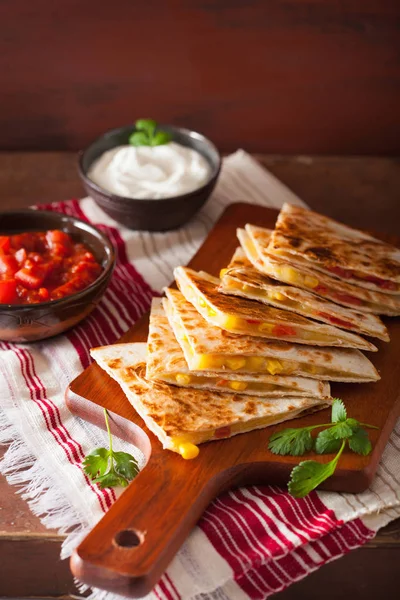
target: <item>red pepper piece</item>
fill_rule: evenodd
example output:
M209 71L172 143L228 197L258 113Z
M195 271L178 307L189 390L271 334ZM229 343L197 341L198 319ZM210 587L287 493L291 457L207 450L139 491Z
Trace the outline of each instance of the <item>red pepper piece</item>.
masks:
M273 327L272 331L272 335L279 337L290 336L295 336L297 333L295 328L288 325L280 324L278 324Z
M329 267L328 270L339 277L346 279L348 279L354 277L353 271L339 267L335 266L337 267Z
M357 305L358 306L362 304L362 300L349 294L347 294L335 293L335 298L341 302Z
M215 430L214 437L217 438L224 438L229 437L229 436L231 432L231 427L229 426L225 426Z
M318 315L330 321L332 324L347 328L352 328L353 326L350 322L346 321L345 320L328 314L323 312L319 312Z

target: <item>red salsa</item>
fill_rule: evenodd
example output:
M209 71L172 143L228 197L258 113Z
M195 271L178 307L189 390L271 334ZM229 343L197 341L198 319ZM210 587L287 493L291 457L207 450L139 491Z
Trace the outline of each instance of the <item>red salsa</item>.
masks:
M0 236L0 304L32 304L60 299L75 293L87 287L96 280L102 270L101 266L96 260L92 253L84 244L75 241L66 233L60 230L51 230L43 232L29 232L6 236Z

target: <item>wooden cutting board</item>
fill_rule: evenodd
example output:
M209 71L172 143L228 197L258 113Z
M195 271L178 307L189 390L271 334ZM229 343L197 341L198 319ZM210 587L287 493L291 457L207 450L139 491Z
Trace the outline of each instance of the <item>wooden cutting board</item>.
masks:
M131 597L141 597L151 590L211 500L226 489L249 484L286 484L292 467L299 462L299 458L275 456L268 451L268 439L275 430L287 427L287 423L236 436L230 439L210 442L200 446L200 454L195 460L185 461L178 454L165 450L136 413L117 384L94 363L72 382L66 394L67 405L72 412L104 428L102 409L106 407L111 413L113 433L131 441L142 450L147 460L147 465L75 551L71 560L72 573L80 580L91 585ZM372 453L365 458L348 452L342 456L337 471L321 488L335 491L360 492L367 488L373 477L384 448L400 410L400 319L386 319L391 338L391 343L376 342L380 352L368 354L383 378L378 383L360 384L332 384L332 395L343 399L351 416L379 427L379 431L369 431L374 446ZM229 261L237 244L235 231L249 221L273 229L277 211L238 202L228 207L190 264L191 268L205 270L216 275ZM120 339L120 342L146 341L148 328L148 313ZM329 409L295 420L298 427L329 421ZM400 239L385 236L385 240L400 246ZM332 458L326 455L318 460L327 461Z

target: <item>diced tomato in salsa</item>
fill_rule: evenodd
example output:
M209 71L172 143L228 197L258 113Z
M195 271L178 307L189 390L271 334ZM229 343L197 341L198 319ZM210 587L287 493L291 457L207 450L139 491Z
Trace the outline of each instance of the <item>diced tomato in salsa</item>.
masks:
M65 232L58 230L43 232L29 232L8 236L0 236L0 304L33 304L62 298L75 293L87 287L97 279L102 269L87 246L81 243L77 243Z
M0 236L0 254L8 252L8 251L10 247L10 240L9 236Z
M0 304L10 304L14 303L17 297L17 284L15 280L0 280Z
M273 327L272 332L273 335L279 337L290 336L294 336L296 335L296 331L294 327L289 326L289 325L278 324Z
M13 255L2 254L4 255L0 255L0 274L7 277L14 276L18 270L19 266L17 261Z

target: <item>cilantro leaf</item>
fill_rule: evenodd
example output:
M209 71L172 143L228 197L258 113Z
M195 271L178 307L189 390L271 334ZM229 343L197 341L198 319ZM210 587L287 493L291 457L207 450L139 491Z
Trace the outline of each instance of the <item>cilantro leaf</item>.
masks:
M298 429L292 428L286 429L276 433L271 436L268 447L271 452L275 454L299 456L311 450L313 445L311 434L308 428L300 428Z
M350 449L358 454L365 456L369 454L372 449L372 445L369 439L368 434L364 429L360 428L355 431L348 441Z
M353 429L348 425L347 421L341 421L332 426L329 430L331 433L332 437L333 437L340 440L343 439L349 438L353 433Z
M164 131L157 131L157 122L151 119L138 119L135 124L135 131L129 136L129 144L137 147L140 146L155 146L167 144L172 140L172 136L168 133Z
M119 486L124 487L128 486L128 481L124 478L120 476L114 471L112 470L99 477L95 478L93 481L98 484L101 489L115 487Z
M150 138L152 138L154 134L157 124L155 123L157 122L152 119L140 119L135 122L135 127L137 131L143 131Z
M315 451L319 454L323 454L336 452L339 450L341 443L340 439L333 436L330 429L327 429L320 432L317 437L315 441Z
M307 495L321 483L331 476L334 472L336 465L335 458L333 460L325 464L320 463L316 461L310 460L300 462L292 471L290 480L288 486L289 493L296 498L301 498Z
M111 431L110 430L107 410L104 409L105 420L109 438L109 449L103 448L98 448L94 450L85 457L83 461L83 470L90 478L102 488L121 486L126 487L129 483L139 472L138 465L136 459L128 453L120 451L113 451Z
M331 419L333 423L342 422L346 420L347 416L347 412L344 404L342 400L335 398L332 405L332 414Z
M345 441L343 439L341 447L334 459L329 462L324 464L311 460L303 461L292 470L290 480L288 486L289 493L294 497L301 498L305 496L333 474L336 468L337 464L345 445Z
M139 131L135 131L130 135L129 140L129 144L137 147L140 146L151 146L150 141L146 133L144 132Z
M97 448L84 457L83 466L84 471L89 477L93 478L104 475L108 467L109 457L109 451L105 448Z
M347 425L350 426L353 431L354 432L360 428L360 424L359 421L353 418L347 418L346 421Z
M137 462L133 456L125 452L120 451L118 452L113 452L113 457L115 461L115 470L126 479L131 480L137 475L139 471Z
M172 140L172 136L168 133L164 131L158 131L153 137L151 141L151 146L164 145L168 143Z

